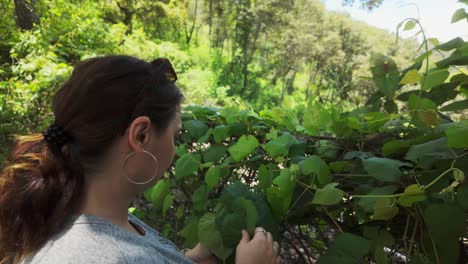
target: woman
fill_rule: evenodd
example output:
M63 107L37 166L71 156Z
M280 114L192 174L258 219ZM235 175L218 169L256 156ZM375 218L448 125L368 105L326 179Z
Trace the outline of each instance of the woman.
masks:
M55 116L55 122L42 134L36 134L20 138L5 169L0 176L0 263L129 263L216 263L216 259L202 244L182 253L172 243L128 212L130 201L136 196L155 184L172 162L175 153L174 138L181 132L180 110L181 94L175 83L177 77L168 59L156 59L150 63L128 56L108 56L84 61L75 68L70 78L54 97L52 108ZM253 238L244 230L236 251L236 263L280 263L277 243L273 241L271 234L258 227Z

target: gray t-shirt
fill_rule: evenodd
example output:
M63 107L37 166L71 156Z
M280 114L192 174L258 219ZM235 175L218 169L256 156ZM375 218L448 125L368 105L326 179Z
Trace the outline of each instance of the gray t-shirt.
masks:
M132 233L109 221L97 216L82 214L71 217L63 231L53 237L38 251L34 254L28 257L22 264L80 264L84 263L89 264L147 264L174 263L191 264L195 263L185 257L176 247L172 242L162 236L156 231L131 214L130 213L128 218L131 223L139 229L143 231L145 235L140 235Z

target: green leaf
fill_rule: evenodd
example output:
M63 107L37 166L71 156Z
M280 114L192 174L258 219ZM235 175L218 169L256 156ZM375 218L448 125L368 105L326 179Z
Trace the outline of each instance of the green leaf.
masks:
M385 156L389 156L395 154L402 154L407 152L411 145L411 142L406 140L393 140L388 142L387 142L383 145L382 150L382 154Z
M199 154L186 153L176 161L175 170L176 170L176 174L175 176L177 180L179 180L187 176L192 175L197 171L200 165L200 162L201 158Z
M468 99L466 100L465 100L454 102L445 106L440 109L440 111L458 111L466 109L468 109Z
M236 144L235 144L228 149L229 152L234 159L235 161L239 161L243 159L253 152L259 144L258 140L253 136L247 136L243 135Z
M395 193L395 191L399 188L394 185L388 185L390 186L386 186L379 188L374 189L366 195L372 196L383 195L390 195ZM372 212L374 211L374 207L378 198L374 197L364 197L359 200L358 205L362 207L366 212Z
M266 200L264 194L255 193L251 192L247 186L239 181L237 181L225 187L221 200L222 202L230 212L236 213L240 212L238 207L234 202L238 197L243 197L254 202L257 212L258 217L257 224L259 226L261 226L272 233L274 237L279 238L279 226L272 214L271 208L274 206L270 206ZM240 234L240 230L236 230ZM247 217L243 216L244 220Z
M373 177L381 181L392 182L398 182L402 173L399 167L406 166L412 167L412 164L386 158L377 158L373 157L375 158L370 158L366 160L363 160L364 169Z
M396 216L397 215L399 211L398 207L393 206L393 199L389 198L378 198L374 206L374 213L372 217L373 220L389 220Z
M255 230L258 217L257 211L255 206L252 201L246 199L241 197L237 201L245 211L246 215L247 230L252 234Z
M466 210L468 210L468 182L466 182L459 187L458 186L457 193L457 201L460 206Z
M425 124L426 125L431 126L433 127L438 125L439 123L438 115L436 111L432 110L418 110L416 113L417 120L418 120Z
M286 212L288 211L291 203L293 193L296 183L294 176L289 169L283 169L278 177L273 180L273 186L267 189L267 199L270 205L277 220L281 220Z
M198 138L197 142L200 143L207 143L209 141L210 137L212 134L213 129L210 128L202 137Z
M208 203L208 190L207 186L203 184L195 190L192 196L193 208L197 211L204 211Z
M468 146L468 121L464 121L462 122L453 124L453 125L448 128L445 132L447 136L448 140L448 146L452 148L467 148Z
M330 171L326 163L319 157L315 155L312 155L299 163L299 165L301 169L302 174L306 175L310 175L315 174L320 184L323 185L330 183L331 181Z
M458 37L451 40L436 47L436 49L438 49L444 51L448 51L459 48L460 47L464 44L464 40L462 38Z
M266 166L262 164L259 168L258 173L259 184L263 190L267 190L271 185L273 181L273 175L270 170Z
M271 128L269 133L267 133L266 138L268 140L272 140L277 138L278 136L278 130L274 129L276 128Z
M413 20L409 20L405 23L404 30L405 31L410 30L414 28L416 26L416 22Z
M248 129L246 124L237 122L237 123L230 124L229 127L230 132L231 136L240 137L246 133Z
M467 19L468 18L468 14L466 12L464 8L459 8L453 15L451 21L451 23L455 23L463 19Z
M223 239L220 232L217 230L215 220L216 222L216 215L212 213L206 213L200 220L198 226L198 236L200 240L200 243L208 248L218 257L222 260L226 260L229 256L232 253L233 249L225 248L223 243Z
M226 154L227 148L226 146L222 145L211 145L205 152L203 157L205 162L217 162L221 160L224 156Z
M180 232L181 236L185 238L184 243L184 247L187 248L191 248L195 247L199 240L198 237L198 219L191 219L191 221L187 224L185 226Z
M426 197L424 190L420 189L420 188L417 184L413 184L413 185L408 186L405 190L402 196L399 197L398 202L401 205L405 207L409 207L413 205L413 203L423 201L427 198Z
M362 237L349 233L340 233L336 238L326 253L317 262L317 264L356 264L363 263L363 257L369 253L371 245L370 241Z
M172 194L167 195L164 199L162 209L162 215L165 216L168 209L173 205L173 201L174 197Z
M170 182L166 179L162 179L157 182L157 183L152 189L149 197L150 199L149 200L157 210L161 208L163 205L164 200L167 195L170 194L170 186L171 186Z
M220 178L223 178L229 175L229 169L219 166L216 166L209 168L205 176L205 181L207 184L209 192L210 191L214 189L218 184Z
M440 44L439 40L436 38L430 38L426 40L429 42L435 47L439 46Z
M417 95L413 94L411 94L409 98L408 105L409 109L412 110L437 110L437 106L435 103L428 99L419 97Z
M425 168L430 168L433 163L437 160L442 159L447 159L456 158L452 152L448 147L447 142L447 137L442 138L436 139L425 143L411 146L405 157L406 160L412 161L418 164L418 166Z
M466 66L468 63L468 56L466 56L466 55L456 51L452 53L448 58L440 60L441 61L436 62L436 66L439 68L446 68L450 66Z
M329 167L333 172L340 173L350 172L353 168L354 167L352 163L345 161L338 161L336 162L331 162L329 165Z
M427 226L432 235L438 239L440 238L445 239L454 238L458 238L465 234L465 227L466 223L464 214L462 210L457 206L450 204L430 204L425 211L425 218L427 222Z
M218 125L220 126L216 126L213 130L214 139L216 143L220 143L230 136L230 127L225 125Z
M298 143L298 141L295 137L288 133L286 134L281 136L274 139L270 141L266 144L263 147L271 157L286 156L287 156L289 151L289 147L293 144Z
M229 248L235 248L237 244L241 238L241 230L246 228L245 221L245 216L241 210L236 212L225 212L217 217L217 226L222 236L223 240L224 247ZM240 210L242 208L236 208Z
M304 110L303 125L308 134L312 135L316 135L323 131L329 131L333 124L336 113L336 111L333 107L327 108L321 103L315 100L310 99L308 103L305 112Z
M413 70L408 71L405 76L404 76L400 82L400 84L413 84L418 83L421 79L421 75L419 74L417 69L413 69Z
M198 120L190 120L183 123L184 128L186 128L189 133L193 138L197 139L203 136L208 130L208 126L202 122Z
M376 85L383 94L389 99L393 99L395 92L398 87L400 73L396 64L392 59L381 54L373 54L371 57L371 65L372 63L371 71L373 76L373 80Z
M378 229L378 227L372 226L364 226L363 231L363 235L367 238L371 239L376 244L382 246L389 246L394 244L395 243L395 239L393 237L391 233L386 230L382 229Z
M313 204L326 205L333 205L338 203L341 202L344 196L344 192L338 188L334 188L339 184L337 183L331 183L326 185L321 189L317 190L312 201Z
M429 70L426 74L424 74L421 80L421 85L422 89L427 91L433 88L434 87L439 85L445 82L445 80L449 77L450 73L447 69L440 69L436 68L436 69Z

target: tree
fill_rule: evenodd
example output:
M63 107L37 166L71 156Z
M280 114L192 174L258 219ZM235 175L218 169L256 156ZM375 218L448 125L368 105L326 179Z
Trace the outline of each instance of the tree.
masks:
M361 7L367 9L371 11L372 10L379 7L383 2L385 0L358 0L361 4ZM343 0L343 4L346 5L353 5L356 1L356 0Z
M34 24L39 24L40 22L38 15L35 13L35 9L34 7L37 1L38 0L33 0L29 1L25 0L16 0L14 1L15 5L15 11L17 18L17 23L20 28L24 30L31 30Z

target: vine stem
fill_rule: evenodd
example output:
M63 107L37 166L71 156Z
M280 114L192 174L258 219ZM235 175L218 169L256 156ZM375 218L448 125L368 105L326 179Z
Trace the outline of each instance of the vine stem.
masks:
M415 237L419 222L419 218L416 218L415 224L411 237L409 247L407 253L408 251L408 257L411 257L411 253Z
M423 190L425 190L432 186L434 184L447 174L452 171L457 170L459 169L455 168L454 169L454 165L456 161L456 158L452 163L450 168L445 171L435 179L427 185L419 187Z
M402 196L405 193L398 193L400 194L386 195L350 195L351 197L356 198L394 198Z
M297 182L306 186L306 188L299 196L295 201L292 206L291 206L286 214L287 215L289 215L290 212L294 207L303 195L312 187L308 185L299 181L296 179ZM315 174L314 177L312 181L313 183L315 180Z
M409 255L408 251L407 246L407 244L406 246L407 242L406 239L408 231L409 224L410 220L410 214L408 214L407 217L404 231L403 236L403 242L405 251L408 253L408 257Z
M324 206L323 208L326 213L330 218L337 228L341 233L345 233L344 232L335 220Z
M439 264L440 264L440 260L434 240L430 231L428 232L427 232L429 237L431 241L432 246L434 251L434 254L436 259L436 263ZM426 224L427 224L427 220L426 220L422 211L421 207L417 204L417 208L421 217Z

